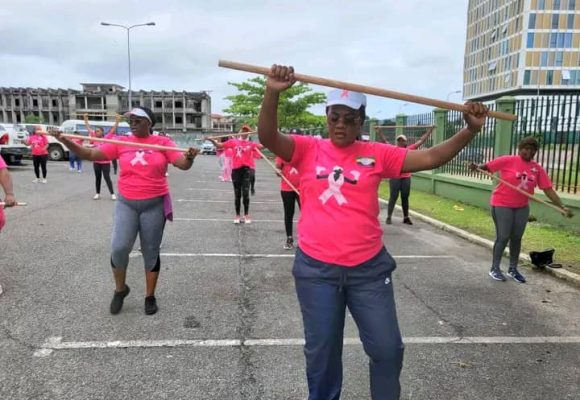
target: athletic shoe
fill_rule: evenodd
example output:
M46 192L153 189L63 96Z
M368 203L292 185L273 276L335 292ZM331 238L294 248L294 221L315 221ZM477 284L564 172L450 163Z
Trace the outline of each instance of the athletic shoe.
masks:
M47 179L45 178L44 177L41 181L41 183L46 184L47 183Z
M526 283L526 281L525 277L521 274L519 272L516 268L510 268L508 271L508 276L509 276L519 283Z
M33 179L32 183L36 183L40 182L40 179L38 178L34 178L36 179Z
M93 196L93 200L99 200L100 198L100 194L96 194Z
M246 224L250 224L252 223L252 219L251 219L250 215L245 215L244 218L244 223Z
M240 224L241 222L241 217L238 215L234 218L233 223L236 224Z
M113 201L117 200L117 196L115 194L111 194L111 200L113 200Z
M69 167L69 171L74 171L75 169L73 167Z
M286 242L284 246L282 247L286 250L290 250L294 248L294 242L292 237L288 237Z
M119 292L115 291L114 294L113 298L110 305L110 313L114 315L118 314L121 310L123 305L124 299L130 292L130 289L128 285L125 285L125 289L123 292Z
M387 217L385 222L387 225L391 225L392 223L391 217Z
M158 310L158 306L157 305L155 296L149 296L145 297L144 311L146 315L151 315L155 314Z
M490 277L495 280L500 281L506 281L506 279L500 269L491 269L489 272Z
M409 217L405 217L403 220L403 222L404 224L413 225L413 224Z

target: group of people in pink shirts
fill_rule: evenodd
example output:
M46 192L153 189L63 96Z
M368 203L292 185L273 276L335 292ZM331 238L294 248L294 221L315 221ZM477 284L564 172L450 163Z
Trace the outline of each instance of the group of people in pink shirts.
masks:
M358 141L366 114L366 98L364 94L346 90L333 90L327 95L326 112L329 139L297 135L285 135L278 130L278 105L281 94L296 82L293 67L275 65L270 69L258 122L259 144L248 140L247 136L213 143L231 157L231 178L234 190L235 223L252 223L249 211L252 176L255 172L255 159L263 145L275 154L277 167L290 184L282 180L280 189L285 212L286 248L293 248L292 217L295 203L299 204L301 213L297 228L299 235L292 272L302 317L305 339L306 374L310 400L339 399L342 385L342 350L347 307L359 329L364 350L369 358L370 390L372 399L396 400L400 397L400 374L403 362L404 345L398 323L394 295L393 273L397 264L383 243L383 230L379 221L378 188L383 179L407 179L403 174L436 168L452 159L480 131L489 112L482 103L466 103L465 127L445 141L424 150L411 150L407 146ZM158 311L155 293L161 263L159 251L166 221L173 217L166 172L169 164L186 171L191 168L199 150L191 148L184 153L112 144L84 147L57 133L57 137L79 157L96 163L119 159L118 200L115 205L110 263L115 284L109 312L119 314L130 291L125 279L130 254L138 234L141 242L146 282L144 310L148 316ZM501 177L531 193L538 185L554 203L563 206L543 168L532 160L538 146L536 141L526 138L520 145L519 155L503 156L478 167L500 173ZM528 199L500 184L492 193L492 213L498 234L492 270L498 272L500 256L496 257L510 240L510 253L519 254L519 243L527 218ZM176 147L171 139L151 134L156 116L146 107L136 107L127 113L133 135L118 139L140 145L151 144ZM0 157L0 178L7 206L14 204L14 192ZM517 259L512 256L510 263L510 276L518 282L526 282L517 273ZM41 139L34 139L36 155L41 156L44 146ZM502 280L502 275L490 273L493 279ZM0 228L5 219L0 206Z

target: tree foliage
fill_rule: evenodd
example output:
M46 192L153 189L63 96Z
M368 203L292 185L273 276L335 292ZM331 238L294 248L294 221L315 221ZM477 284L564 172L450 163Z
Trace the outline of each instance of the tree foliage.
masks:
M322 93L316 92L305 83L297 83L287 90L281 93L278 111L278 124L281 129L302 128L325 126L325 117L315 115L308 110L311 106L325 102L326 96ZM257 123L258 116L265 90L266 79L262 77L255 77L242 82L228 82L238 90L238 94L226 97L232 104L223 111L229 115L236 118L239 122L255 126Z

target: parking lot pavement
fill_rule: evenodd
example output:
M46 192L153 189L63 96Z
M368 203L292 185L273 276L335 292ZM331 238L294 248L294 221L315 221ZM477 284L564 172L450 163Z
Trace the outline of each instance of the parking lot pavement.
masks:
M162 264L157 296L161 310L154 316L143 315L144 280L138 242L132 254L127 278L132 290L120 315L112 316L107 312L113 289L109 260L113 202L106 197L94 202L94 180L89 162L81 174L69 172L67 163L49 163L48 184L32 184L32 165L11 168L17 198L30 206L7 210L7 225L0 235L0 280L5 292L0 298L0 399L285 399L306 399L302 325L291 273L293 253L282 249L285 238L278 180L265 163L258 163L256 192L251 205L252 225L234 225L232 184L220 182L216 156L199 156L190 172L169 170L176 219L166 227L162 250ZM393 278L400 322L406 344L404 368L402 373L403 399L577 399L580 392L580 291L539 272L525 270L529 283L495 282L487 276L490 252L418 221L412 226L402 225L397 214L393 225L386 227L384 242L399 264ZM343 399L369 399L368 364L351 317L347 317Z

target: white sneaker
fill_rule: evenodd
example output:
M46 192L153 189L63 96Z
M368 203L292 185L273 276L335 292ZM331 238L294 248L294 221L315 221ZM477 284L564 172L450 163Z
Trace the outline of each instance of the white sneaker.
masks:
M73 167L69 167L69 171L74 171L75 169Z
M44 177L41 181L41 183L46 184L47 183L47 179L45 178Z
M241 223L241 219L239 215L236 215L236 216L233 221L234 224L239 224Z
M34 179L33 179L32 183L36 183L40 182L40 179L36 178Z
M95 194L93 198L93 200L99 200L100 198L100 194Z
M82 173L82 170L77 170L77 173Z
M117 196L115 194L111 194L111 200L113 200L113 201L117 200Z

